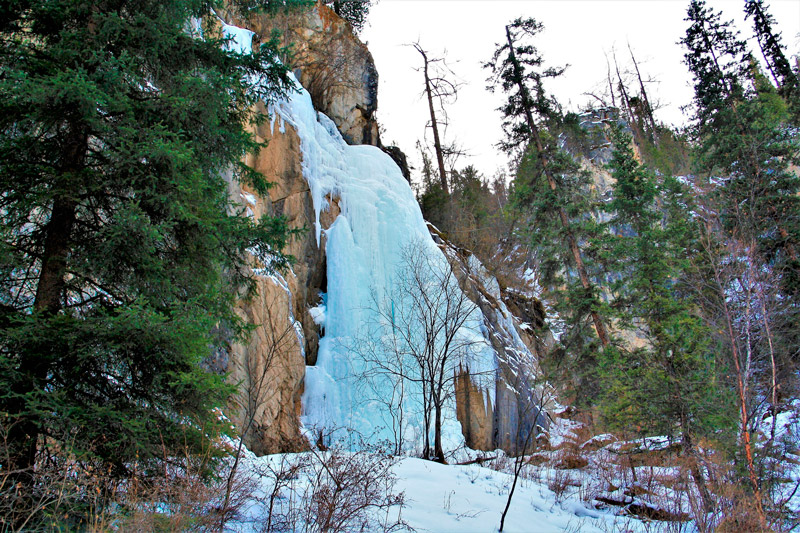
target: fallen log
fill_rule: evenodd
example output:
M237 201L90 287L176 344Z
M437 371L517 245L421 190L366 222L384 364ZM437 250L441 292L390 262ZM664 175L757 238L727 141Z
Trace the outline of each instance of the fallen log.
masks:
M482 464L485 462L497 459L497 456L493 456L489 457L480 457L470 460L464 462L460 462L456 464L462 466L468 465L475 464Z
M624 512L631 515L646 519L661 521L676 522L685 522L690 519L688 514L683 512L673 512L653 506L643 502L638 502L631 498L618 499L602 496L597 496L594 500L613 506L622 507Z

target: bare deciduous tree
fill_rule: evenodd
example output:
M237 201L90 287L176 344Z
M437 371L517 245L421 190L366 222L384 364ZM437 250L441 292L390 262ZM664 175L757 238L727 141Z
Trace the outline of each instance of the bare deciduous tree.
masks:
M443 413L446 405L454 396L456 369L459 365L467 366L474 352L485 341L466 335L463 327L478 307L460 289L454 273L444 258L429 252L424 242L414 242L401 250L401 259L391 294L375 295L373 304L379 324L372 324L371 331L372 339L359 339L353 350L365 360L369 369L365 377L367 382L384 383L375 389L385 391L391 388L393 392L390 398L384 395L383 401L398 409L395 432L401 439L395 446L402 445L402 424L409 414L401 410L412 387L420 392L424 458L445 462L442 440ZM433 447L429 440L433 433Z
M423 58L423 66L420 70L424 73L425 87L424 91L428 104L430 116L429 126L432 131L441 187L445 194L449 193L448 183L445 166L445 160L464 153L453 144L447 145L443 144L438 126L447 126L447 115L444 103L453 103L457 96L458 84L447 79L454 76L442 57L431 58L418 42L412 45Z
M754 215L746 209L724 210L720 201L722 197L704 192L698 196L699 212L704 222L701 240L703 256L696 259L698 273L693 278L693 288L705 319L709 322L720 346L719 355L730 369L730 383L734 393L738 423L740 457L752 495L752 502L763 525L769 517L769 509L774 508L781 497L773 489L781 475L780 443L776 441L776 415L780 408L782 391L795 389L793 356L796 323L792 320L793 314L792 304L781 292L782 268L764 256L752 228L755 224L749 218ZM748 205L760 191L755 188L749 194ZM725 225L722 216L731 217L737 223ZM762 421L772 416L771 428L764 426Z

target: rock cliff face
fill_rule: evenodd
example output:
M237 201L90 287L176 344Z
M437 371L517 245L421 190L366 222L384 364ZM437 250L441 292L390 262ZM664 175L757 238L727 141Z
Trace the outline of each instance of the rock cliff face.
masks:
M284 215L292 228L305 228L309 231L291 241L285 251L297 260L287 272L269 275L260 273L256 264L257 296L240 304L238 311L254 328L248 342L231 346L224 366L238 385L233 418L248 447L257 454L302 450L308 446L300 427L301 401L306 365L315 365L321 332L308 310L316 307L327 287L324 231L318 245L314 228L315 217L311 192L302 172L302 153L298 134L288 122L276 117L252 128L256 139L269 142L257 155L250 156L246 163L261 172L274 184L265 198L237 184L230 184L231 195L239 201L245 216ZM468 446L486 450L500 447L514 451L519 426L548 425L540 410L548 408L533 383L519 381L520 372L535 373L535 356L543 347L521 324L544 320L540 303L509 292L504 293L474 258L439 239L439 244L457 274L462 288L483 312L487 338L497 354L497 375L493 391L478 385L469 378L467 368L457 381L457 411ZM365 46L352 34L349 25L322 4L273 18L259 17L246 21L227 18L227 22L251 29L264 38L277 28L294 48L294 70L299 80L310 92L315 108L329 116L349 143L379 145L377 124L372 116L377 106L377 77L372 58ZM320 215L321 228L329 229L339 212L337 198L327 197L329 209ZM536 398L520 397L519 389L537 390ZM511 311L529 315L522 319L514 318ZM257 111L266 115L267 109L262 106Z
M232 345L227 369L233 382L238 384L237 409L234 419L249 448L260 454L301 449L307 445L301 436L299 425L300 400L307 353L314 353L316 336L312 321L305 310L323 282L324 256L317 247L315 239L307 234L291 241L286 251L298 259L291 271L269 276L257 276L257 293L253 299L239 303L238 313L254 326L249 343ZM314 219L308 187L302 175L299 138L289 125L272 128L268 122L257 127L254 133L259 141L269 141L267 147L248 159L248 163L268 177L273 184L268 197L261 197L237 184L231 184L231 195L239 201L247 216L260 217L265 214L286 216L291 228L308 227Z
M256 140L268 143L259 153L248 157L247 164L265 175L273 184L268 197L262 197L238 184L230 184L231 196L240 202L246 216L284 215L292 228L306 228L306 233L290 241L285 251L297 260L289 271L267 276L257 275L257 293L253 299L239 303L238 313L255 327L248 343L232 345L224 365L237 389L234 420L248 447L257 454L302 450L308 445L300 430L301 397L306 364L315 364L320 332L308 310L318 304L320 293L326 290L325 238L318 245L313 230L315 219L309 187L302 173L300 140L290 124L274 119L252 127ZM234 19L229 11L217 13L227 22L255 31L254 44L277 30L282 33L285 45L292 45L294 52L293 66L300 82L310 90L316 107L332 118L347 140L352 143L378 144L377 125L372 116L377 106L377 74L370 52L353 34L348 24L323 5L319 4L312 9L298 10L272 17L260 16L246 21ZM330 210L321 214L320 223L326 230L339 213L336 199L330 198ZM267 110L262 104L257 112L267 115Z
M247 344L233 344L227 364L232 382L238 384L236 424L245 437L245 442L252 451L261 454L295 451L305 448L307 444L300 431L299 421L303 380L306 365L314 365L320 336L319 330L308 310L318 304L320 293L326 290L325 234L318 247L313 228L315 219L310 189L302 173L300 140L291 125L277 120L253 127L253 133L259 142L267 141L267 146L257 154L248 157L247 164L267 176L273 184L268 197L263 197L238 184L232 183L230 189L232 197L238 201L247 216L259 218L265 214L286 216L289 227L308 230L291 240L284 251L297 260L288 271L261 276L256 269L257 293L253 299L240 302L237 312L255 327ZM329 199L330 208L319 217L323 229L327 229L339 213L336 199ZM267 111L262 105L258 111L266 115Z
M496 354L497 366L493 392L481 387L470 375L469 369L463 368L456 380L456 391L457 414L467 445L474 449L487 451L499 448L515 453L525 447L525 439L532 427L539 426L545 430L550 426L546 413L552 409L554 398L544 383L537 382L535 377L540 375L537 363L539 355L551 348L552 338L537 338L531 333L544 325L544 307L539 301L512 290L502 288L470 252L454 246L434 226L430 226L432 236L448 259L464 292L478 307L483 315L486 336Z
M291 48L291 56L288 60L297 78L310 94L316 109L324 113L335 122L348 144L364 144L379 145L378 128L374 115L377 108L378 74L369 50L353 33L351 25L319 1L312 9L294 9L286 13L256 16L246 21L233 19L228 21L256 32L255 43L260 39L269 39L273 32L278 32L283 45Z

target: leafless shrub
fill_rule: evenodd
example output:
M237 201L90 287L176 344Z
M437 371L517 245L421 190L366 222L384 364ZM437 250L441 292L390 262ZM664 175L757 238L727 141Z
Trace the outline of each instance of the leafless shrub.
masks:
M257 499L263 510L259 520L263 533L287 532L318 533L331 533L363 531L393 531L401 528L408 529L408 525L402 521L401 514L405 501L404 493L394 493L396 478L392 469L397 460L374 452L349 452L334 448L324 452L319 451L293 456L283 456L277 461L266 462L257 466L254 473L264 479L270 488Z
M560 469L552 469L547 484L549 489L554 493L556 501L559 502L564 498L569 488L575 486L576 481L569 471Z
M309 501L306 523L309 531L330 533L352 531L392 531L403 525L398 515L396 521L390 518L391 507L401 507L404 503L404 494L393 494L395 476L391 470L396 461L390 458L363 452L350 453L337 450L314 454L315 460L312 465L314 476Z
M272 461L259 462L253 465L249 474L260 479L263 487L270 487L259 496L253 496L254 503L262 508L258 521L261 533L266 533L290 531L302 531L303 514L305 505L306 479L313 457L306 454L298 455L281 455L279 459Z
M782 531L794 531L797 526L797 518L774 504L769 506L765 517L762 501L751 491L749 485L741 482L741 473L727 455L718 451L704 456L704 466L708 473L709 489L714 494L715 506L712 513L704 514L698 511L697 495L692 492L687 493L698 530L702 532Z
M222 498L229 483L226 474L229 462L218 460L219 449L210 447L203 453L169 457L127 464L128 475L122 477L109 466L100 463L87 456L78 456L64 453L63 441L50 440L38 457L33 470L27 474L33 477L32 490L22 494L20 485L15 485L16 473L3 468L5 448L0 438L0 532L53 530L106 531L171 531L220 530L228 520L235 517L255 485L255 479L235 475L230 481L231 488L226 512L222 512ZM0 427L0 437L4 428Z

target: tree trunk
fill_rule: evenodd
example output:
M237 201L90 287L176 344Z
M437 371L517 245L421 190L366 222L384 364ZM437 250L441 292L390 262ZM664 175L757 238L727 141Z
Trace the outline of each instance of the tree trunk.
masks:
M732 357L736 374L741 430L741 439L750 483L754 494L756 506L761 522L765 524L765 516L762 504L762 497L754 462L754 456L749 425L750 424L745 387L745 378L741 365L736 335L733 326L733 318L727 303L724 287L720 278L719 267L714 263L714 270L715 280L720 291L728 337L731 344Z
M428 102L431 121L431 126L434 139L434 144L439 172L440 183L445 194L449 194L449 190L446 175L443 152L441 144L433 99L432 89L428 71L429 61L425 51L418 45L415 47L423 57L424 65L423 69L425 81L425 89Z
M537 150L541 158L542 166L550 188L553 192L557 190L557 183L548 166L549 162L542 143L528 102L530 97L522 79L521 68L514 52L513 42L507 25L506 32L511 62L514 68L515 81L525 101L524 109L526 121ZM579 274L582 286L587 291L591 290L591 284L577 242L571 229L568 217L563 206L559 211L559 217L566 234L569 247ZM591 315L594 326L603 348L607 347L610 343L609 337L600 316L596 311L592 310Z
M687 415L684 411L680 416L680 421L682 437L682 446L684 454L689 462L690 473L700 494L704 515L714 511L714 501L709 491L705 482L705 478L699 466L696 451L693 444Z
M424 366L421 375L422 376L421 380L423 391L423 421L424 431L423 454L423 459L428 460L430 459L430 436L431 400L425 375Z
M630 101L630 100L620 73L615 53L614 52L615 71L617 75L618 80L618 84L622 99L622 103L625 108L629 123L633 129L636 125Z
M32 343L20 356L19 377L14 386L15 400L9 407L9 412L15 420L8 431L9 471L13 473L14 481L20 483L22 487L30 487L40 431L40 423L36 415L28 413L27 396L45 389L50 362L43 346ZM53 201L50 218L44 229L44 241L39 275L33 309L34 314L46 320L59 312L62 307L62 299L66 283L66 265L71 246L71 235L76 218L77 202L75 198L59 191ZM69 181L69 177L84 166L88 140L86 135L74 129L66 137L62 156L61 175L64 182Z
M443 448L442 439L442 410L441 401L437 401L435 404L434 448L435 461L446 464Z
M656 129L656 125L653 114L653 110L648 98L647 94L636 59L630 46L628 43L628 46L632 61L634 65L639 83L646 116L647 114L648 125L651 132L651 137L654 144L658 147L658 138Z
M612 107L617 108L616 101L614 92L610 69L610 65L607 54L606 56L607 68L607 79L609 87L610 95L611 97Z

